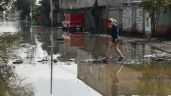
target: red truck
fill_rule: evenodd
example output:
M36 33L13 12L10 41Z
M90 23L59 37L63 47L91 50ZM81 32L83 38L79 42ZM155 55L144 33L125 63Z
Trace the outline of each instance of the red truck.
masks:
M84 14L82 13L65 13L64 16L64 21L62 21L62 23L64 31L69 32L82 32L83 31L84 21Z

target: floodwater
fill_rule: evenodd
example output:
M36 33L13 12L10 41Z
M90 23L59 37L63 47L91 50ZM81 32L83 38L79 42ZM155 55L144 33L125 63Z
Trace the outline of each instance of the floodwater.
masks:
M58 36L57 32L59 32L57 28L53 28L37 27L35 26L30 28L30 25L26 23L22 23L20 27L20 40L16 43L15 47L10 55L8 66L1 67L1 70L6 70L7 75L6 82L1 84L5 87L0 87L0 95L3 94L5 96L18 96L17 93L21 96L134 96L166 96L171 95L171 72L170 70L171 66L170 49L171 44L169 41L153 42L149 42L143 41L138 39L126 38L121 37L122 41L120 41L120 48L124 54L125 58L123 62L117 62L118 54L113 50L111 56L112 58L108 64L99 62L91 62L91 60L95 58L99 58L105 56L108 47L109 37L105 35L85 34L70 34L66 33L65 40L58 40ZM19 57L24 61L20 64L13 64L12 60Z
M19 29L18 22L7 22L3 21L5 22L0 22L0 32L17 32Z

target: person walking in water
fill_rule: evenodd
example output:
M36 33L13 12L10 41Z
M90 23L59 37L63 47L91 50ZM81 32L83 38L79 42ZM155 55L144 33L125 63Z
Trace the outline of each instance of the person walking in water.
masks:
M112 47L113 48L119 53L120 57L119 56L118 61L122 61L124 58L124 57L121 51L118 47L119 41L119 27L116 20L112 18L108 19L110 20L111 31L111 35L110 33L112 39L110 43L109 44L108 50L105 59L104 57L104 61L109 61L109 57L112 51Z

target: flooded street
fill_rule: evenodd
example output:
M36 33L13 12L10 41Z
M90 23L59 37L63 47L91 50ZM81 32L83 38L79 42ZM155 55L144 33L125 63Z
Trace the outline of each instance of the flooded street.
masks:
M18 22L7 22L3 21L5 22L0 22L0 32L17 32L19 29Z
M10 51L8 61L8 65L3 65L0 68L0 74L7 74L8 78L1 75L0 84L4 86L0 88L0 96L68 96L130 96L134 95L139 96L166 96L171 95L171 53L171 41L161 41L149 42L143 39L121 37L120 46L119 46L123 52L125 58L122 64L116 60L118 56L114 50L111 55L112 59L108 64L99 62L89 62L89 60L105 56L107 51L108 45L110 39L107 35L84 34L67 34L65 40L57 40L58 34L57 36L58 28L48 28L35 26L31 27L29 23L20 22L19 25L12 26L20 31L19 34L19 39L15 41ZM15 59L21 58L22 62L17 64L13 64ZM14 32L15 29L8 28L10 29L2 32ZM19 28L15 26L21 26ZM50 33L53 32L53 35Z

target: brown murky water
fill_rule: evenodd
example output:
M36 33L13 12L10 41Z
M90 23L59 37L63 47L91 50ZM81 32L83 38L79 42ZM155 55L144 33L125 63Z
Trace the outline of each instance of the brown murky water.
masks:
M16 43L15 47L10 55L9 61L9 65L14 67L5 66L1 67L1 74L7 73L0 76L2 78L0 84L3 85L0 89L0 95L9 96L18 96L19 93L22 96L50 96L48 95L57 96L122 96L130 96L134 95L141 96L166 96L171 94L171 72L170 70L171 66L170 57L170 53L163 50L171 51L169 42L148 42L138 41L137 39L133 40L132 38L121 38L122 40L119 47L123 52L125 59L121 65L120 62L116 62L118 55L114 50L111 55L112 59L108 64L102 63L98 63L88 62L87 60L91 59L105 56L107 49L109 40L110 40L108 36L104 35L78 34L67 34L65 40L57 40L57 29L53 27L53 51L50 48L52 39L50 33L50 28L36 27L29 28L31 27L26 24L22 24L20 35L21 36L20 40ZM20 64L12 64L12 60L19 57L24 61ZM52 80L51 79L51 52L53 52L53 75ZM159 50L159 46L162 45L162 50ZM23 83L18 84L19 81ZM52 91L52 94L49 93Z

